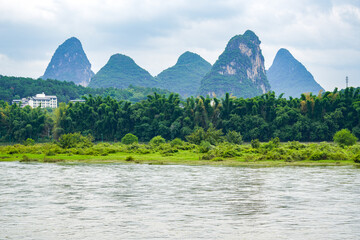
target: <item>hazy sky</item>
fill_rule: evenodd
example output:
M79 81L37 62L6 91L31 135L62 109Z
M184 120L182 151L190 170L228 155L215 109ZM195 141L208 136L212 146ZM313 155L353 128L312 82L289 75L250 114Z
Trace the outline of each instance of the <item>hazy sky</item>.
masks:
M261 47L265 60L266 70L270 67L278 49L287 48L314 76L317 81L327 90L331 90L336 86L341 88L345 87L345 76L349 76L350 86L360 86L360 0L340 0L336 1L324 0L261 0L257 1L239 0L33 0L0 0L0 74L4 75L21 76L37 78L43 74L56 48L68 38L75 36L81 41L95 73L107 62L110 56L116 53L126 54L134 59L136 63L154 75L175 64L178 57L185 51L191 51L199 54L213 65L223 51L229 39L235 35L242 34L248 29L254 31L262 42Z

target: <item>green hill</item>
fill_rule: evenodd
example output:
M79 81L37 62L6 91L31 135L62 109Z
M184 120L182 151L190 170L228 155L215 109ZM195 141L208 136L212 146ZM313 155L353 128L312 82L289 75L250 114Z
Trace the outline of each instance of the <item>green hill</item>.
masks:
M197 91L200 86L201 80L205 75L205 74L209 72L211 68L211 64L209 63L197 54L189 52L184 52L179 58L176 64L160 73L156 78L159 83L158 87L164 88L172 92L176 92L185 97L195 96Z
M119 88L126 88L132 85L146 87L153 87L157 85L156 80L145 70L136 64L133 59L127 56L120 54L112 55L106 65L99 70L92 79L88 87L97 88L101 87L106 88L110 87Z

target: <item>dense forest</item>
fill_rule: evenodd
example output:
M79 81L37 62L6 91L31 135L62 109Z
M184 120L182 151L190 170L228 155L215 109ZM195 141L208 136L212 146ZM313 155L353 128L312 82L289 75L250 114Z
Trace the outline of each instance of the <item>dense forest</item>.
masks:
M143 142L148 141L159 134L167 140L178 138L184 139L195 130L200 129L221 130L220 134L225 134L231 131L240 132L244 141L250 141L254 138L264 142L277 137L282 141L331 141L335 132L345 128L351 130L356 136L360 138L360 125L359 121L360 107L360 89L348 88L343 91L323 92L318 95L302 94L300 98L283 98L281 94L277 98L274 92L247 99L231 97L228 93L223 99L204 97L191 97L182 101L178 94L162 95L155 93L148 96L146 100L135 103L131 103L127 101L118 101L110 97L90 96L85 97L86 103L63 103L52 113L40 108L32 109L28 107L23 108L0 101L0 133L2 141L22 141L28 138L38 140L50 138L58 138L61 134L79 132L85 135L91 134L96 140L119 141L126 133L131 133L137 136Z
M84 87L71 82L47 79L47 80L17 77L0 76L0 99L9 103L14 99L26 98L43 92L47 95L56 95L58 99L58 102L69 102L69 100L78 99L85 95L102 96L110 96L117 100L127 100L133 102L137 102L141 100L145 100L149 94L153 94L153 92L157 92L160 94L171 94L167 90L155 88L128 86L130 87L125 89L107 88L98 88L96 89L88 87Z

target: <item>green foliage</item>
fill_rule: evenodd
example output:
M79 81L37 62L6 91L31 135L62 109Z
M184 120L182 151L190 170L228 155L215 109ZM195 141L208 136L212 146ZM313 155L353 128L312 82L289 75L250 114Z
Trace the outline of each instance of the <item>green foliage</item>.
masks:
M221 128L220 130L216 130L214 127L210 126L207 130L206 133L203 128L200 127L196 129L193 133L185 137L191 143L199 145L202 141L206 141L210 143L211 145L215 145L220 141L223 134Z
M129 155L131 156L127 156L125 159L125 161L134 161L135 160L133 156Z
M360 163L360 154L358 154L354 156L353 159L355 163Z
M29 138L27 138L26 141L24 141L23 145L27 146L31 146L35 144L35 141L33 139Z
M138 137L137 137L134 135L130 133L129 133L125 135L121 140L122 143L127 145L135 143L138 143Z
M212 148L212 144L211 146L210 142L206 141L202 141L200 145L199 146L199 152L201 153L205 153L209 152Z
M243 142L241 134L235 131L228 131L226 135L225 136L225 140L230 143L237 144L242 144Z
M206 138L204 129L200 127L201 128L197 128L194 132L187 136L186 137L187 141L189 141L191 143L198 145L203 141L206 139L204 138Z
M79 132L75 133L71 133L62 135L59 139L58 145L62 148L67 149L67 148L82 147L90 147L93 145L92 140L93 140L91 135L89 135L86 137L82 136Z
M180 147L184 146L185 143L180 139L178 138L176 138L170 142L171 147L178 147L182 148Z
M259 139L253 139L252 141L251 139L251 144L252 148L256 149L260 147L260 143Z
M354 145L356 143L357 139L348 129L343 129L337 132L336 133L333 138L334 142L338 144L338 145L342 147Z
M162 144L166 143L166 140L161 136L156 136L152 138L149 143L150 143L151 146L156 147L161 145Z

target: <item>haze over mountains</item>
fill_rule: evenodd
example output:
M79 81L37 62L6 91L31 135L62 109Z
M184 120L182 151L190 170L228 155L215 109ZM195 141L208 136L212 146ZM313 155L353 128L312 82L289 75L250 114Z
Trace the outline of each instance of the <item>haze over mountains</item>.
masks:
M299 97L302 92L310 92L317 93L322 88L314 79L310 72L285 49L279 50L270 69L266 73L264 65L264 59L260 46L261 42L254 32L248 30L242 35L237 35L230 39L225 49L213 66L196 53L186 52L179 57L175 65L165 70L154 78L149 72L137 65L133 59L122 54L113 54L107 63L95 75L91 70L91 65L85 53L79 40L73 37L65 41L55 52L44 74L43 79L55 79L65 81L71 81L79 85L87 86L95 88L106 88L110 87L121 88L126 88L130 86L155 87L161 88L178 93L184 97L203 95L222 97L228 92L234 96L246 98L257 96L272 90L278 95L285 92L285 96Z

